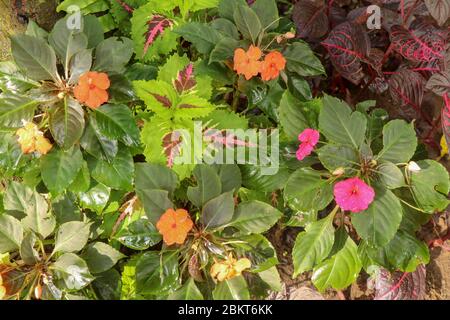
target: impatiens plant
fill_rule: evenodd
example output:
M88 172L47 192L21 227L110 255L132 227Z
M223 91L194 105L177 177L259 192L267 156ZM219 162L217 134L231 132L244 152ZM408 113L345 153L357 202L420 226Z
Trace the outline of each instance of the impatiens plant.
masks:
M290 104L296 100L286 93L281 108L291 117L303 120L294 123L287 120L281 122L287 135L294 128L301 132L298 138L301 142L296 157L303 162L310 158L310 163L298 169L289 177L284 190L284 199L295 215L304 221L305 231L299 234L293 249L294 276L312 269L312 282L321 290L328 288L342 289L354 282L362 267L369 273L376 273L382 268L412 272L420 265L428 263L430 257L427 246L415 237L415 231L430 219L433 213L444 210L449 204L447 196L450 189L449 176L444 167L435 161L415 158L417 143L413 125L401 120L385 121L386 117L377 108L368 112L369 103L358 105L355 111L338 99L326 95L322 100L322 106L319 113L312 116L299 109L290 109Z

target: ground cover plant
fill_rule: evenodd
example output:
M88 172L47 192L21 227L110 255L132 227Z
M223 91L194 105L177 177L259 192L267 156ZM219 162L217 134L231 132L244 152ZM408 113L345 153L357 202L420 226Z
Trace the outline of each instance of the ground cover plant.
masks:
M450 141L449 0L413 0L331 1L319 0L63 0L57 4L58 19L48 31L25 15L26 32L10 34L11 58L0 63L0 299L167 299L171 300L230 299L294 299L305 286L319 299L450 299L444 280L448 273L449 203L448 145Z

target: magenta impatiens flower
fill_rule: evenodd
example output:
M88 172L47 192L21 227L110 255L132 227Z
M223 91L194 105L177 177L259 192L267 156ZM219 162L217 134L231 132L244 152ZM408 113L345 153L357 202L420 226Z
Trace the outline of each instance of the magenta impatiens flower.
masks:
M313 129L307 128L299 135L298 139L301 143L299 146L299 148L296 153L296 156L299 161L303 160L306 157L310 155L314 148L317 143L318 143L320 135L318 131Z
M373 202L375 195L374 189L368 185L363 181L357 177L355 177L342 181L338 182L334 187L334 195L336 202L343 210L347 210L356 213L367 209L369 205Z

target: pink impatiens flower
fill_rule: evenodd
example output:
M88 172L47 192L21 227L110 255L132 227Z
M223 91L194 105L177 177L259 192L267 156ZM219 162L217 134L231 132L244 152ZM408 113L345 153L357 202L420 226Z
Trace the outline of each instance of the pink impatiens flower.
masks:
M301 143L299 146L299 148L296 153L296 156L299 161L303 160L305 157L309 156L318 142L319 140L319 136L320 136L318 131L313 129L307 128L299 135L298 139Z
M334 195L336 202L343 210L347 210L356 213L367 209L369 205L373 202L375 194L374 189L366 184L366 183L357 177L355 177L342 181L338 182L334 187Z

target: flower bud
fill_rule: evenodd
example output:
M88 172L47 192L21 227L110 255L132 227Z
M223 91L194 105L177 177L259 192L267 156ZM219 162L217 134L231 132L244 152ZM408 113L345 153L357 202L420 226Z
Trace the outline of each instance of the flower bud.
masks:
M421 170L420 166L416 163L417 162L411 161L407 166L408 171L413 172L419 172Z
M342 167L338 167L340 168L335 169L332 174L334 176L340 176L344 174L345 173L345 169Z

